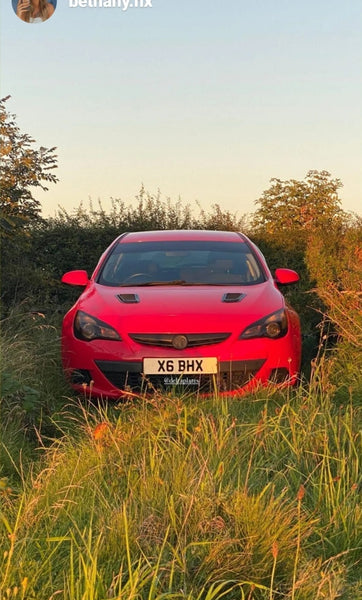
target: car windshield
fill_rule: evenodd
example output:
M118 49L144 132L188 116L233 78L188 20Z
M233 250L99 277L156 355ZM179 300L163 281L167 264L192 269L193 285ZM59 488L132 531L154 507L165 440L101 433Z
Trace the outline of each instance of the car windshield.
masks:
M162 242L141 242L131 243L121 242L115 246L105 262L97 279L97 283L108 286L197 285L251 285L263 282L265 278L257 259L249 245L243 242L171 241Z

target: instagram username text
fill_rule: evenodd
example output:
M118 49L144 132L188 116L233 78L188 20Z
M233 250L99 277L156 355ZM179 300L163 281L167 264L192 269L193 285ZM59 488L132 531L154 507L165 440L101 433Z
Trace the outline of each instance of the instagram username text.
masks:
M68 4L70 8L88 8L86 7L95 8L119 8L125 11L132 8L152 8L152 0L68 0Z

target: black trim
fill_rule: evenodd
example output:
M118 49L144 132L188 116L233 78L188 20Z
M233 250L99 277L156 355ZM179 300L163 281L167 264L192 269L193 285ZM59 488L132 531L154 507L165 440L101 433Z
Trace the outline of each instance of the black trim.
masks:
M138 295L133 293L122 293L116 296L122 302L126 304L132 304L139 303L140 301L140 299Z
M145 345L157 346L174 348L173 341L176 335L183 335L188 339L187 347L193 347L221 343L230 337L231 333L225 332L221 332L219 333L191 334L186 333L178 334L157 334L149 333L145 334L139 333L128 333L129 337L134 341L140 344Z
M133 361L100 361L96 360L95 362L98 368L102 371L106 370L110 372L119 373L133 372L134 373L141 373L142 371L143 365L142 361L137 362Z
M219 371L216 377L209 375L186 375L182 376L170 374L164 375L150 375L146 378L142 372L143 366L142 362L122 361L95 361L97 366L110 383L118 389L130 389L136 392L140 392L159 388L164 389L175 388L186 389L203 391L204 393L213 392L215 384L222 391L234 391L242 387L256 375L267 359L256 359L254 360L230 361L224 361L219 364Z
M240 301L247 295L242 293L236 292L228 292L224 294L222 298L222 302L227 303L235 303Z

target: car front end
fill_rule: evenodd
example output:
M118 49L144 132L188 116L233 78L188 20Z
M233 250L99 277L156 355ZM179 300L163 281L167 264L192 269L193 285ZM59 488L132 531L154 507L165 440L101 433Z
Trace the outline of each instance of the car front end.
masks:
M294 384L297 380L300 364L300 344L299 321L295 312L285 304L280 293L266 281L255 286L240 287L171 285L166 287L128 287L121 290L112 287L102 290L102 307L98 301L97 283L69 312L63 322L63 365L74 388L78 391L89 389L93 395L116 398L126 394L147 392L155 389L196 391L202 393L240 394L257 385L270 383Z

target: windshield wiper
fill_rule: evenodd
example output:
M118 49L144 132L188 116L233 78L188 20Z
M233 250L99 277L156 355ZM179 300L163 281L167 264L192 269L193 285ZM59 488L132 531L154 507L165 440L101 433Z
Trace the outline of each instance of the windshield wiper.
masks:
M180 285L189 285L187 281L185 280L173 280L169 281L149 281L137 283L130 283L132 282L120 284L120 286L125 287L131 287L158 286Z
M126 283L120 284L120 287L146 287L155 286L224 286L229 284L221 283L197 282L191 282L184 280L172 280L168 281L154 281L138 283Z

